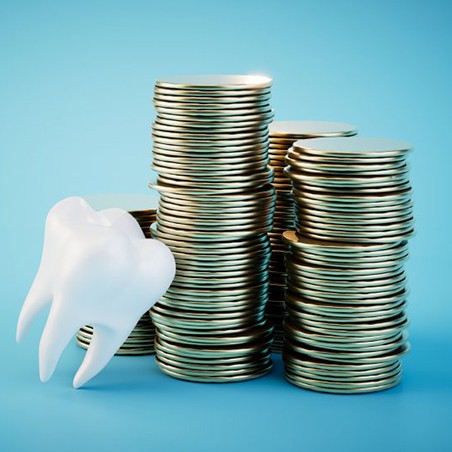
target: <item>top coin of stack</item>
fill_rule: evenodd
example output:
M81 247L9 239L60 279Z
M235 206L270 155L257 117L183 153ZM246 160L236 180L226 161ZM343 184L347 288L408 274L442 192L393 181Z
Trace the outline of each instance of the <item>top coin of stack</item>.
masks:
M347 137L358 133L354 125L340 123L320 121L275 121L269 125L269 138L270 142L269 151L270 164L275 173L273 185L276 189L277 199L275 208L273 229L269 234L272 247L272 255L269 268L270 278L269 300L267 308L267 317L274 326L274 338L272 351L281 351L283 334L282 323L284 316L284 291L286 284L286 275L284 265L284 256L288 251L288 247L282 240L282 233L287 230L294 229L294 213L291 182L284 172L286 153L295 141L302 139L326 137Z
M189 380L218 382L244 380L265 374L271 368L270 353L271 330L265 321L264 311L268 296L268 266L270 246L267 234L271 229L275 196L272 186L273 172L268 166L268 125L274 116L269 103L271 79L260 76L177 76L159 81L155 85L154 100L157 116L153 127L153 169L158 172L157 184L149 184L160 192L158 215L153 235L171 248L176 260L176 276L169 290L151 310L157 331L156 350L158 364L164 372L175 377Z

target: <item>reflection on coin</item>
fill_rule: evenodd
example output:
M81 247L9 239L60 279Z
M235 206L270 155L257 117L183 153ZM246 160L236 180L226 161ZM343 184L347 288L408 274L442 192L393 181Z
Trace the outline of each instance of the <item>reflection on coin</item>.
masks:
M273 81L269 77L257 75L190 75L186 76L174 76L159 80L155 84L156 88L177 89L192 91L190 90L205 92L223 90L231 91L244 90L256 90L261 91L271 87Z

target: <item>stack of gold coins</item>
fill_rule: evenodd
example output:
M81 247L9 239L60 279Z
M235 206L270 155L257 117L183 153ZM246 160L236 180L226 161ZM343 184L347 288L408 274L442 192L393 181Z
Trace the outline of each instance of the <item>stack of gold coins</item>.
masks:
M410 185L406 160L410 145L397 141L352 137L352 138L301 140L295 143L288 153L286 173L292 180L296 214L296 231L286 231L282 237L291 248L286 260L288 283L286 298L286 309L284 361L286 378L295 385L323 392L349 393L370 392L390 388L401 380L401 358L409 349L406 330L408 320L405 312L407 295L404 263L408 255L407 240L413 233L413 215Z
M283 321L285 316L284 301L284 292L286 285L286 273L284 263L284 257L288 251L288 246L282 241L282 233L287 230L294 229L294 212L292 194L292 186L290 180L284 172L286 153L295 141L302 139L325 137L345 137L355 135L357 131L355 126L341 123L317 121L275 121L269 125L269 152L270 164L275 173L273 185L276 189L277 199L275 208L273 229L269 234L272 250L272 254L269 266L270 281L269 296L266 312L267 318L274 326L272 351L280 353L283 343Z
M137 355L154 354L154 349L155 329L147 311L138 322L134 329L121 347L117 350L116 355ZM151 234L150 230L151 224L155 222L156 218L156 209L149 209L145 210L137 210L128 212L137 220L146 238L151 238ZM87 349L92 340L93 332L93 326L87 325L77 331L76 340L77 344L83 348Z
M170 288L151 311L156 328L156 359L162 371L174 377L194 381L219 382L236 381L259 377L271 369L270 351L271 331L265 320L265 308L268 298L268 265L271 251L267 233L271 230L275 197L272 185L273 171L268 166L268 125L274 116L269 103L271 80L261 76L186 76L157 81L153 100L158 115L153 126L153 169L158 172L157 184L149 184L160 192L157 222L153 229L153 236L169 246L176 259L176 276Z

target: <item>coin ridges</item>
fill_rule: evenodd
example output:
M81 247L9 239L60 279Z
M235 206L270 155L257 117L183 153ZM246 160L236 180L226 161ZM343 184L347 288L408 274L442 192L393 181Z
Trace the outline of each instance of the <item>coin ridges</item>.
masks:
M406 309L408 293L404 264L408 256L407 239L414 233L410 186L406 158L411 145L400 141L352 137L348 138L335 138L305 139L294 142L285 159L286 166L283 172L290 178L295 206L295 229L283 232L282 238L291 250L285 257L287 284L285 295L287 318L284 325L285 346L283 354L286 379L293 384L314 391L349 394L379 391L396 386L401 380L401 359L409 350Z
M271 79L259 76L186 76L158 80L154 90L154 104L157 116L153 125L153 168L158 174L157 182L149 185L160 193L157 221L151 228L153 237L170 247L176 259L176 275L171 287L151 311L156 328L156 349L157 363L163 372L174 377L194 381L223 382L244 380L261 376L271 370L270 349L272 328L265 320L265 308L268 298L268 267L270 256L270 240L267 234L272 228L275 192L271 184L275 175L268 163L268 124L273 117L270 101Z

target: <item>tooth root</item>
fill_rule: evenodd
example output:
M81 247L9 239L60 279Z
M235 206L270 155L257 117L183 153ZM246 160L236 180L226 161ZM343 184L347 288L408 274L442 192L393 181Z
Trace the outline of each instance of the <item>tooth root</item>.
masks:
M119 348L127 338L131 328L126 329L121 332L115 331L103 325L94 326L93 336L84 360L73 380L73 386L77 389L84 385L104 368Z
M61 303L61 300L55 299L50 311L48 319L41 338L39 350L39 362L40 378L42 382L48 381L52 376L62 353L82 323L73 309L68 308L69 303Z
M52 294L44 280L42 272L38 272L27 296L20 313L16 331L16 341L19 342L23 340L34 320L46 306L50 305L52 301Z

